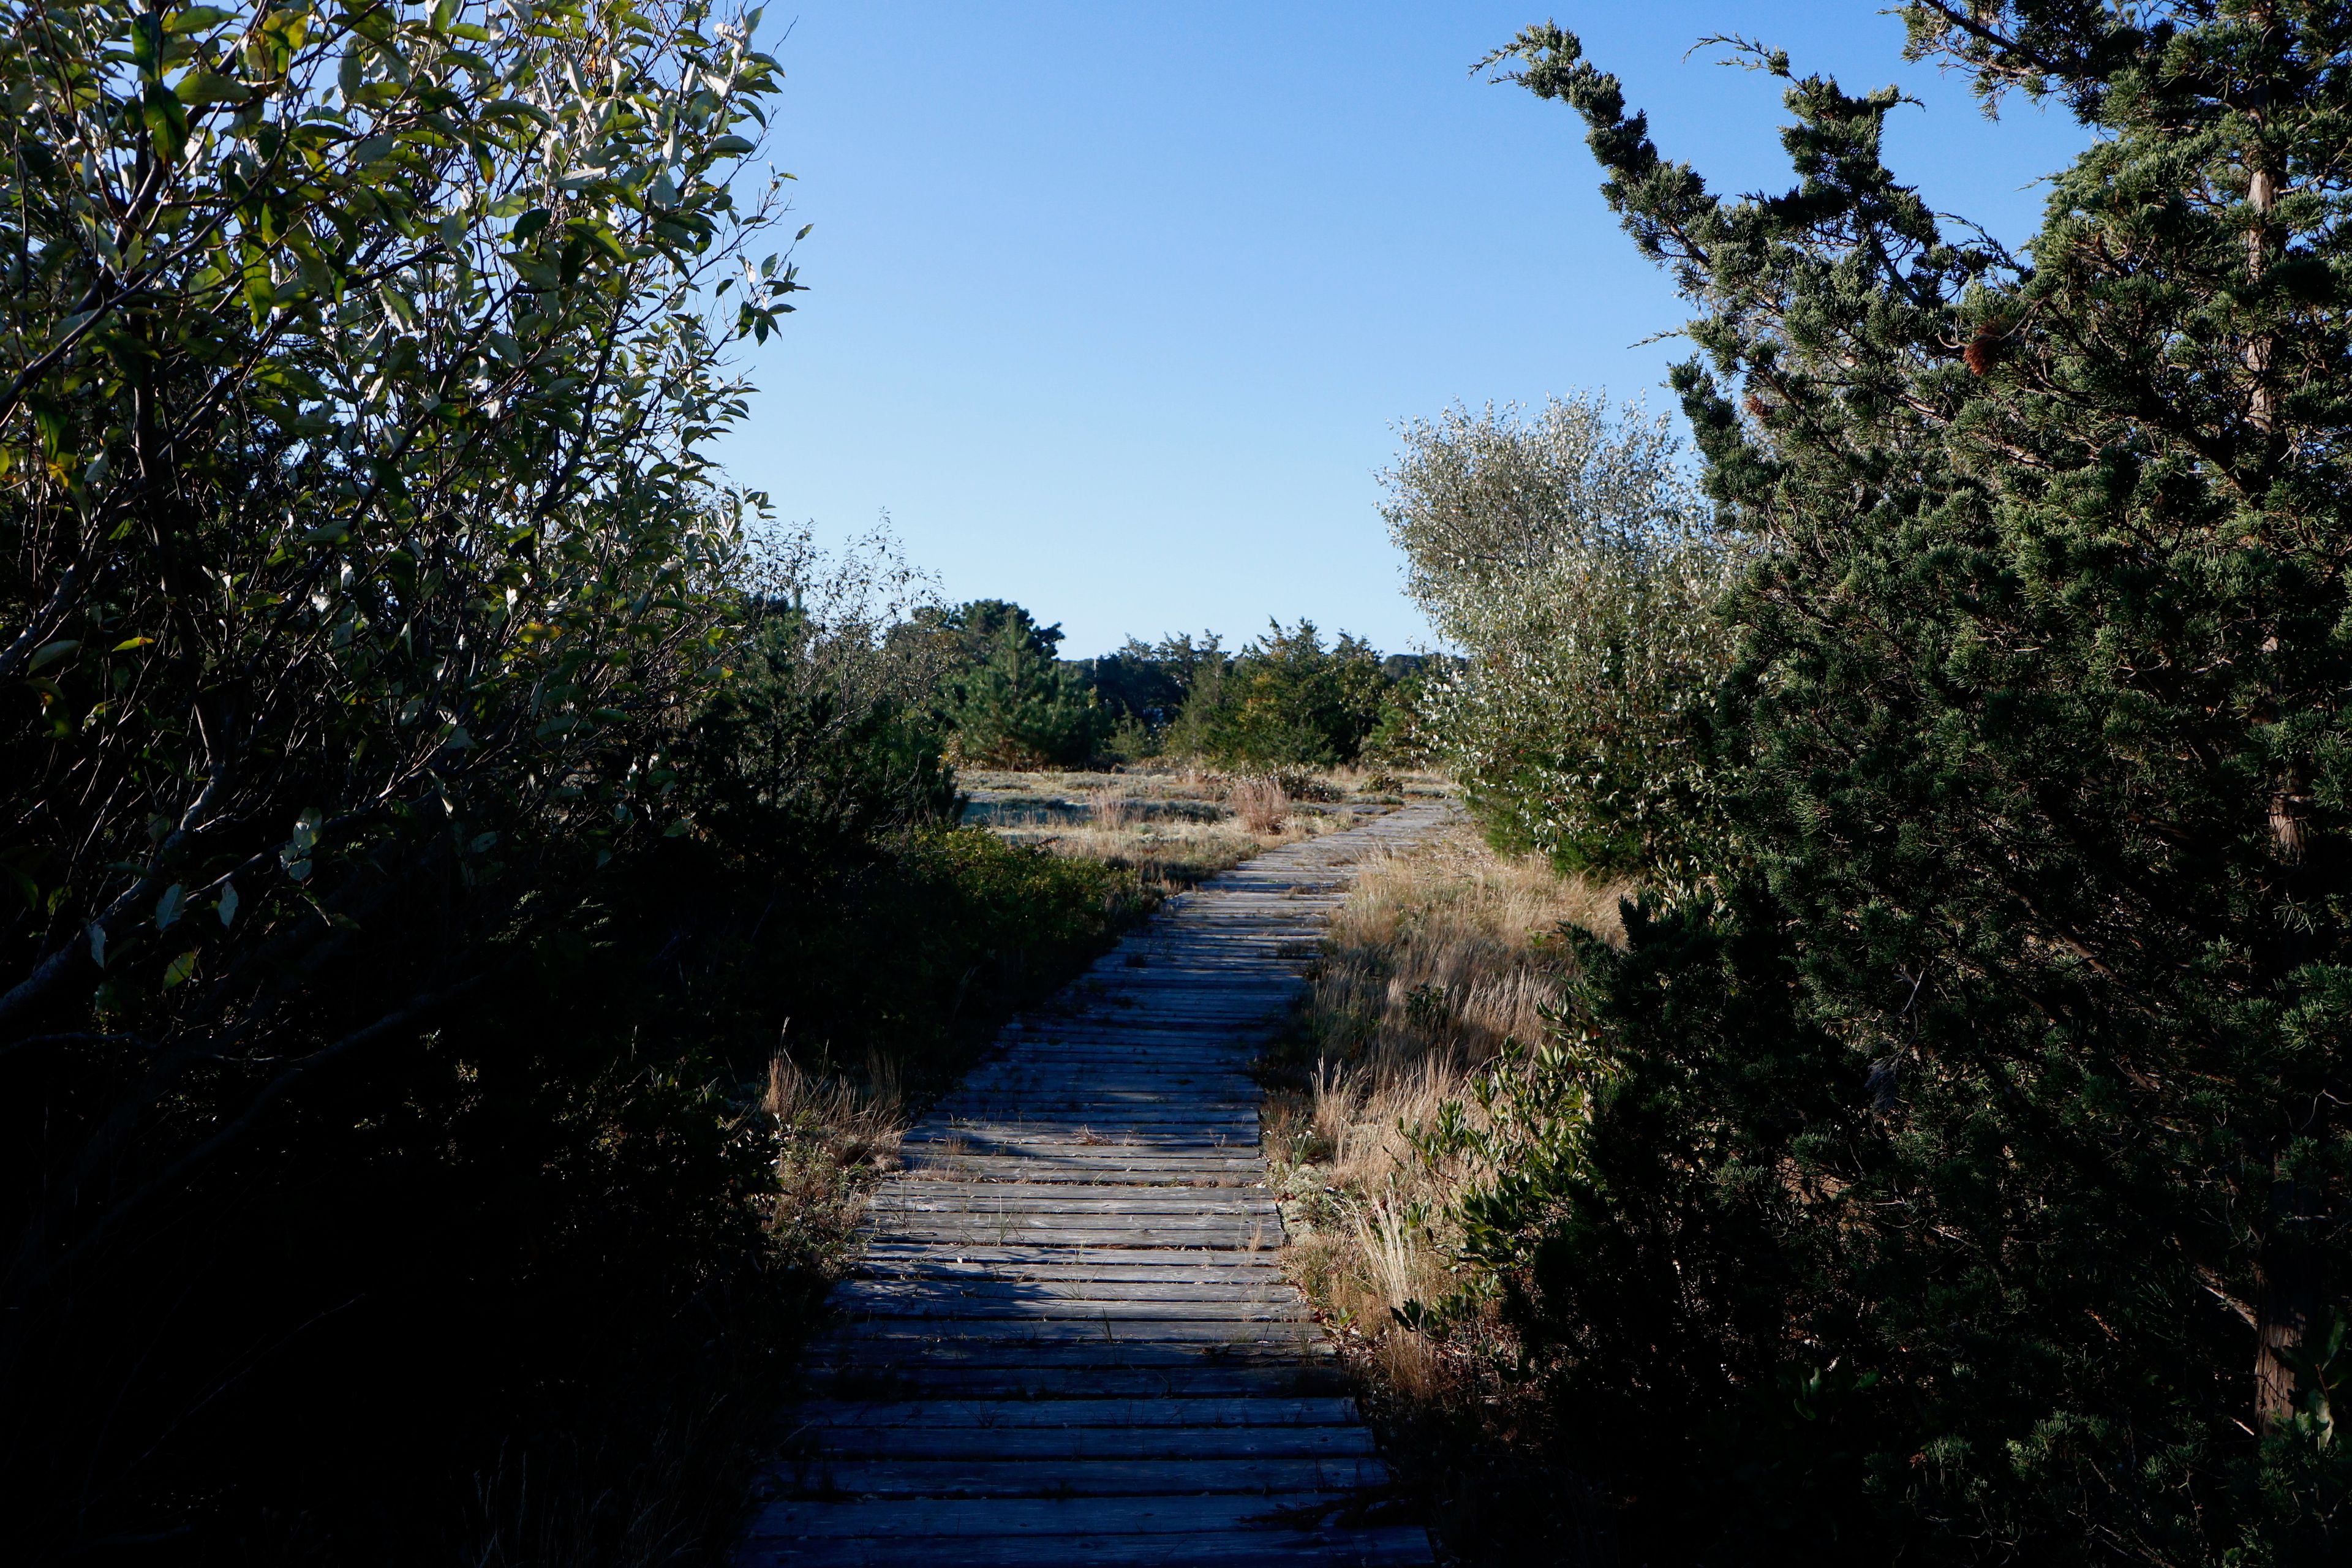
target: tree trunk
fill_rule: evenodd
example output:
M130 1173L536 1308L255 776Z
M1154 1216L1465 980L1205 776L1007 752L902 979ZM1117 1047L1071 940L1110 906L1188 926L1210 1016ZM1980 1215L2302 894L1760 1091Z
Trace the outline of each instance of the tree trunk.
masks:
M2270 1224L2263 1242L2255 1366L2257 1431L2266 1434L2294 1414L2297 1377L2284 1353L2299 1350L2318 1307L2318 1292L2305 1233L2314 1214L2315 1194L2287 1173L2283 1161L2274 1164L2270 1204Z

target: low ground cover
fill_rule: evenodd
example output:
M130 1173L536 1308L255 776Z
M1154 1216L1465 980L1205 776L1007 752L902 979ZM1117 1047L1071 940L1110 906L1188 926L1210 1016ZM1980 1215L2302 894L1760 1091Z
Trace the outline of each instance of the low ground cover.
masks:
M959 778L967 797L964 822L987 826L1010 842L1042 847L1054 854L1092 860L1135 876L1144 889L1165 897L1279 845L1340 830L1444 785L1432 774L1402 775L1371 770L1287 771L1269 774L1233 773L1195 765L1172 763L1099 772L1025 773L967 770Z

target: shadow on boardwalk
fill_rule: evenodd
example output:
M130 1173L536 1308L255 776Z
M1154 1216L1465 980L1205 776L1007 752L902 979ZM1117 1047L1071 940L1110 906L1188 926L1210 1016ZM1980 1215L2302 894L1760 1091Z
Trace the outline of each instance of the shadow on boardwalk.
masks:
M1265 1185L1250 1058L1302 990L1298 971L1364 854L1429 832L1448 808L1419 803L1361 827L1272 851L1174 901L1049 1008L1009 1026L997 1053L908 1135L907 1167L877 1194L864 1270L834 1297L845 1319L814 1346L793 1442L740 1553L742 1564L1419 1564L1432 1561L1425 1532L1391 1502L1390 1479L1303 1299L1279 1272L1280 1219Z

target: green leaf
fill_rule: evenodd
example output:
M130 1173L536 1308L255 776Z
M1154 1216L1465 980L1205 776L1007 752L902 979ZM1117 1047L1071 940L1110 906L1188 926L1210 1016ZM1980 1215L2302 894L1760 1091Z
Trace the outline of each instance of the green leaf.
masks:
M28 673L37 671L77 650L81 646L79 640L66 639L48 643L36 651L26 666Z
M208 72L194 71L184 77L173 90L180 101L190 106L216 103L243 103L253 96L251 89L231 79Z
M158 83L150 86L142 99L142 118L159 154L170 161L176 162L186 142L187 127L184 106L172 90Z
M102 925L93 922L87 928L90 952L94 963L102 970L105 964L108 942L107 933Z
M191 949L173 959L163 971L163 984L167 990L177 986L188 979L195 968L198 954L196 950Z
M185 899L185 889L182 884L174 883L166 889L159 900L154 913L154 921L159 931L165 931L177 922L183 913Z
M719 138L709 143L709 150L712 154L719 156L730 156L749 153L756 150L756 143L743 137L730 134Z
M233 18L233 13L217 7L198 5L174 14L165 18L163 25L164 32L173 35L184 35L204 31Z
M522 214L514 224L509 236L512 242L519 245L526 242L546 226L551 217L550 212L542 207L535 207Z
M163 32L161 16L151 13L135 16L131 22L131 39L133 62L142 77L152 81L159 73Z
M232 924L239 905L239 895L233 883L225 883L216 903L220 922L226 928Z
M153 644L157 639L145 636L138 636L124 640L114 647L110 651L118 653L129 651Z

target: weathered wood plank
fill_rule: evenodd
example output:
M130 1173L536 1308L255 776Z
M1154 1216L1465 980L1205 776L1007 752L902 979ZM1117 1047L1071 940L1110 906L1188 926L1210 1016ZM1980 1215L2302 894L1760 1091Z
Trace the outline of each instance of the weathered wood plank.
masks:
M914 1269L971 1269L1013 1279L1228 1279L1232 1281L1282 1278L1282 1262L1272 1248L1206 1248L1202 1246L984 1246L943 1250L896 1241L877 1241L866 1250L866 1267L877 1272L910 1272ZM1148 1275L1142 1269L1163 1269Z
M1361 1431L1355 1402L1342 1398L1221 1397L1184 1398L1105 1398L1036 1400L952 1400L878 1404L807 1400L792 1406L787 1414L795 1431L854 1424L868 1429L905 1426L940 1429L966 1426L998 1431L1068 1428L1313 1426L1338 1426Z
M1313 1346L1328 1343L1311 1319L1196 1317L1168 1312L1166 1303L1148 1303L1161 1315L1014 1318L1003 1316L910 1317L899 1314L854 1316L839 1326L832 1339L836 1345L920 1344L927 1354L946 1346L1008 1344L1024 1348L1061 1345L1178 1347L1216 1346L1220 1354L1252 1348L1313 1353Z
M874 1310L883 1304L953 1297L968 1310L979 1311L987 1301L1001 1300L1025 1304L1044 1300L1094 1303L1180 1302L1198 1306L1215 1304L1299 1306L1296 1290L1279 1279L1241 1284L1212 1283L1192 1279L1174 1280L970 1279L863 1278L843 1283L829 1300L845 1310Z
M1312 1492L1274 1497L1230 1495L1153 1498L1096 1498L993 1500L899 1500L884 1506L858 1507L796 1500L772 1504L755 1516L750 1533L752 1541L852 1535L876 1540L928 1536L949 1537L980 1533L1017 1536L1179 1534L1253 1528L1265 1532L1269 1544L1281 1544L1286 1533L1285 1513L1305 1514L1309 1529L1343 1505Z
M1234 1363L1194 1358L1155 1365L947 1365L925 1368L919 1381L904 1373L871 1364L830 1365L819 1363L807 1369L806 1381L811 1393L831 1400L912 1401L1043 1401L1164 1399L1182 1402L1209 1397L1289 1398L1346 1396L1351 1392L1344 1373L1328 1363Z
M800 1495L838 1501L850 1499L916 1501L946 1499L1128 1499L1243 1495L1257 1497L1359 1491L1387 1485L1390 1473L1376 1458L1333 1454L1233 1458L855 1458L824 1456L779 1464L775 1477Z
M1370 1430L1359 1424L1303 1426L992 1428L856 1426L806 1433L802 1438L819 1456L838 1459L911 1458L979 1460L1234 1459L1262 1458L1366 1457L1374 1452Z
M798 1568L1400 1568L1431 1562L1425 1536L1418 1529L1386 1527L1292 1531L1271 1536L1261 1531L1217 1531L1183 1533L903 1537L882 1540L833 1537L754 1543L742 1559L745 1564Z

